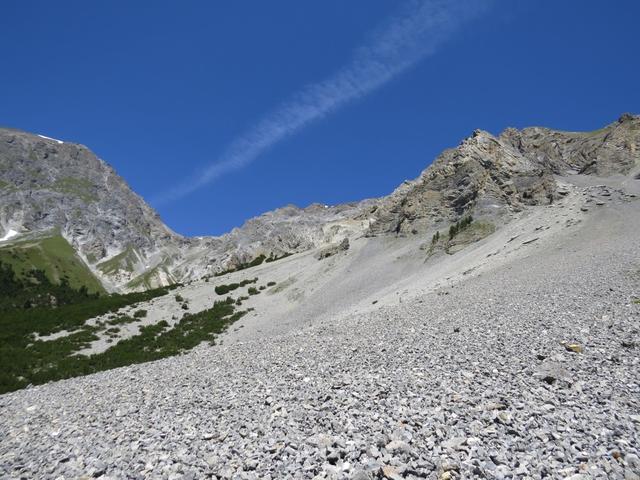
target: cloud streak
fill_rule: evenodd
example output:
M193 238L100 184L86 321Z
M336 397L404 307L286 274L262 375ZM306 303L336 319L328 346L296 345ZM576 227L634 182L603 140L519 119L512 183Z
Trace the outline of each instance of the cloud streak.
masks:
M372 33L364 44L355 50L349 63L328 78L305 87L265 116L231 143L218 159L188 179L155 198L152 203L159 205L179 199L205 186L227 173L243 168L272 147L317 120L324 118L350 102L368 95L432 54L467 21L481 13L484 3L476 0L412 0L405 5L402 11L382 27Z

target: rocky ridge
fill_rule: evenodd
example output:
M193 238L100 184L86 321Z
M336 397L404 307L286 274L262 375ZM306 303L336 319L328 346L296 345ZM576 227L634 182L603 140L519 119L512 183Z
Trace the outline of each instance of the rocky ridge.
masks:
M625 174L639 163L640 117L624 114L617 122L594 132L563 132L542 128L508 129L498 136L478 130L457 147L445 151L415 180L405 182L387 197L334 206L314 204L304 209L291 205L261 215L220 237L185 238L171 231L151 208L105 163L83 146L13 130L0 129L0 236L17 235L6 241L16 241L31 234L59 230L101 281L111 290L133 290L192 280L247 263L260 255L277 256L304 251L364 235L411 235L440 229L468 214L499 226L510 219L512 214L529 206L551 204L563 194L554 176L567 173L604 175Z
M0 129L0 246L49 235L60 234L67 240L90 269L111 290L136 290L190 280L247 263L260 255L277 256L306 250L362 230L362 222L355 218L373 201L333 206L314 204L302 209L291 205L266 213L219 237L186 238L175 233L164 224L156 212L131 190L124 180L107 164L84 146L10 129Z
M603 175L625 174L640 163L640 117L624 114L614 123L594 132L565 132L536 127L519 130L510 128L497 136L478 129L457 147L445 151L415 180L405 182L390 195L382 199L373 214L370 231L374 234L397 233L408 234L455 221L466 213L474 213L475 217L490 217L496 223L527 206L552 204L559 194L554 175L575 173Z

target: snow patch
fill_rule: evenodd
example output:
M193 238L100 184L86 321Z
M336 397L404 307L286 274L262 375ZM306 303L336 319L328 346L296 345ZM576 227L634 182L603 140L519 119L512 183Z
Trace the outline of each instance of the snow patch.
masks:
M59 144L63 144L64 142L60 140L49 137L43 135L39 135L38 133L38 136L44 139L45 139L57 142Z
M8 240L18 235L19 233L16 231L12 229L9 229L7 233L1 238L0 237L0 242L3 242Z

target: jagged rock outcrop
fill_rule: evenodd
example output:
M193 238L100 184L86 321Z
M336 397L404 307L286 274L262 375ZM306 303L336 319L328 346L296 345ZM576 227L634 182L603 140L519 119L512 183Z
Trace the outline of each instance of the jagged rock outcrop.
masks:
M522 154L538 162L545 170L558 174L569 172L574 173L595 174L601 176L609 176L615 174L626 174L638 164L640 152L640 117L624 113L616 122L602 129L591 132L565 132L536 127L521 130L507 129L499 137L514 147Z
M370 227L370 234L398 233L406 234L427 229L431 226L454 221L465 213L473 212L476 217L488 216L500 218L526 206L552 203L558 196L554 175L571 173L596 174L606 176L618 173L625 174L640 163L640 117L625 114L616 122L600 130L582 133L556 131L544 128L508 129L497 137L485 131L477 130L457 147L445 151L415 180L405 182L389 196L381 200L372 213L374 218Z
M335 243L321 249L316 253L315 258L321 260L337 254L341 252L349 250L350 244L348 238L344 238L343 240L338 243Z
M249 262L260 255L280 257L285 254L301 252L328 244L344 237L359 235L368 227L368 220L360 218L364 212L372 209L378 200L364 200L364 201L333 206L313 204L305 208L301 208L291 205L271 211L249 220L241 226L219 237L202 237L194 239L194 243L178 268L179 276L186 279L197 278L210 273L240 266Z

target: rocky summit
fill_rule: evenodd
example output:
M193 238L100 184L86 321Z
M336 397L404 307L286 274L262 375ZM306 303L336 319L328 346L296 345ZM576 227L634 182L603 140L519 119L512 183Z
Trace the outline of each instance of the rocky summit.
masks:
M31 326L27 317L19 326L3 323L2 348L17 360L0 377L7 393L0 395L0 478L200 479L571 479L640 479L640 117L628 114L595 132L564 132L541 128L509 129L496 136L480 130L442 154L414 180L405 182L387 197L335 206L284 207L264 214L221 237L185 238L171 231L113 170L84 147L12 130L0 130L0 253L15 266L51 257L49 276L73 263L76 282L90 275L106 290L138 293L83 299L83 309L61 305L49 311L58 320ZM150 287L170 284L170 289L141 292Z

